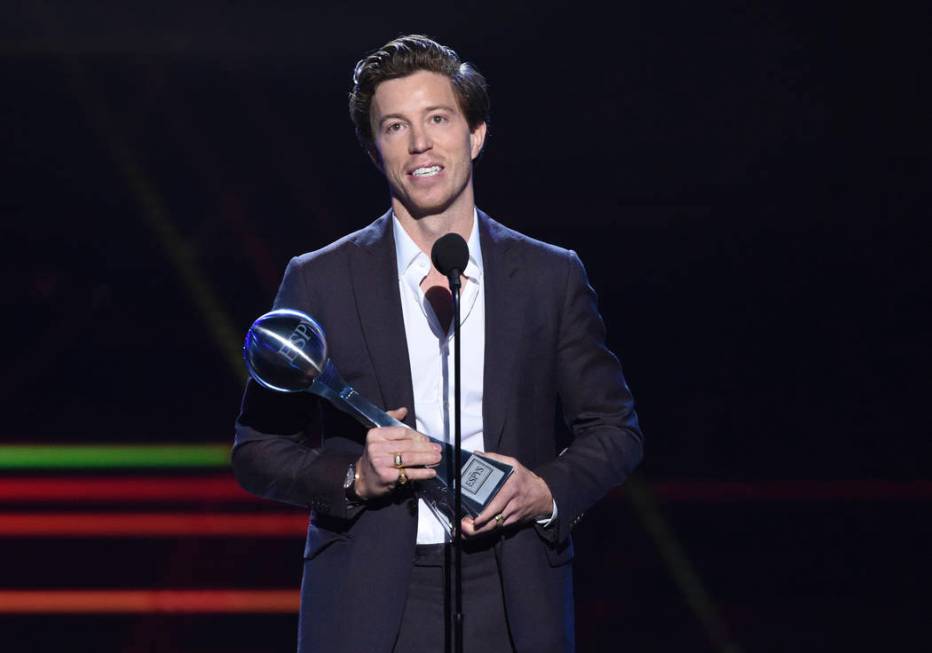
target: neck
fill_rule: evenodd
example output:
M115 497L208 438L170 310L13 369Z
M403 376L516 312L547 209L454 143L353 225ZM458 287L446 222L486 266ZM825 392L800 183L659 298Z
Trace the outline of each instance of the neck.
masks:
M429 255L436 240L449 233L456 233L468 241L471 234L475 210L475 206L472 201L462 202L462 206L451 206L439 213L433 214L428 214L415 218L399 200L392 198L392 207L394 212L405 231L422 251Z

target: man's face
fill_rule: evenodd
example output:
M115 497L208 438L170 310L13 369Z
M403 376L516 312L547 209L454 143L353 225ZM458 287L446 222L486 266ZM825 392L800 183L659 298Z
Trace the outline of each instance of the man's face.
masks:
M472 202L472 162L481 150L486 128L484 123L472 131L459 107L449 77L433 72L419 71L405 77L381 82L376 88L370 108L370 117L375 149L373 156L388 180L393 199L401 203L414 218L442 212L457 205Z

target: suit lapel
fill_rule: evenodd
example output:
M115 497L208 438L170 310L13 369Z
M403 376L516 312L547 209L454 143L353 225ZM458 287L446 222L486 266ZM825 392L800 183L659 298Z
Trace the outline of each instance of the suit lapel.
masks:
M386 410L406 406L409 411L404 421L410 427L415 428L415 411L409 359L399 290L391 212L388 211L369 227L360 232L353 241L358 246L350 251L350 274L364 340L380 391L382 407Z
M497 451L500 445L508 408L511 404L516 381L514 377L516 345L521 334L520 304L517 300L521 295L519 268L520 264L509 252L513 240L504 228L479 210L480 243L482 248L485 302L485 340L483 396L483 425L485 450Z

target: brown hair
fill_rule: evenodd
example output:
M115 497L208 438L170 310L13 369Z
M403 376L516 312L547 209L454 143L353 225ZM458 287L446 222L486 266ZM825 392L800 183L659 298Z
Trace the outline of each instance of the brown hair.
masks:
M369 151L374 144L370 121L370 109L372 98L379 83L388 80L404 77L421 70L425 70L443 74L450 79L460 109L463 113L471 130L476 129L480 124L489 122L490 103L486 80L471 63L461 61L455 50L438 43L423 35L413 34L394 39L362 59L356 64L353 77L354 86L349 95L349 111L360 143Z

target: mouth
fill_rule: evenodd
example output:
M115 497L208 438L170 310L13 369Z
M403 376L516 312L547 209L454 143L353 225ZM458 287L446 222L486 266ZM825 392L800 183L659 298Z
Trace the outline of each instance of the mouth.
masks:
M437 175L443 170L443 166L437 165L433 165L429 166L421 166L408 173L415 177L429 177Z

